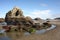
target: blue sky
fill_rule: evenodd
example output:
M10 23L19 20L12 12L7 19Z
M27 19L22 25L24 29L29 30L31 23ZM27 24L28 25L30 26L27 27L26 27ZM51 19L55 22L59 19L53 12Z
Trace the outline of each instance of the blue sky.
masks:
M0 18L3 17L4 18L6 14L9 10L14 9L12 8L16 6L22 9L25 16L29 16L33 18L39 17L43 19L50 18L60 17L60 0L0 0Z

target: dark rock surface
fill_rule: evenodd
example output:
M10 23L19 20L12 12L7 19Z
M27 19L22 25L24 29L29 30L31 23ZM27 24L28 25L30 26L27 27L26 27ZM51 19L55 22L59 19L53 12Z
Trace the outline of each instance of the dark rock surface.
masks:
M26 18L23 14L23 11L17 7L15 7L7 13L5 19L5 23L6 21L7 25L17 25L19 29L23 28L21 29L27 29L31 28L34 23L31 17L27 16Z
M26 17L23 15L23 11L17 7L15 7L7 13L5 19L5 23L6 21L7 25L17 25L19 30L22 29L27 30L27 31L31 28L39 29L43 26L39 26L41 25L39 24L43 22L43 20L39 18L32 19L31 17L27 16Z

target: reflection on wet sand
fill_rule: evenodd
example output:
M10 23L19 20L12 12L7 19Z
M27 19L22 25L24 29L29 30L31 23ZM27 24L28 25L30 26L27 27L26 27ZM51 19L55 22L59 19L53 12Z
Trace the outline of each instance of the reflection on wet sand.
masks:
M13 40L23 37L23 33L21 32L10 32L6 34L8 35L7 36Z
M36 34L43 34L48 31L50 30L44 29L41 30L36 30L36 32L31 34L28 32L21 32L17 31L19 32L12 31L14 32L8 32L3 34L5 35L0 36L0 40L7 39L5 40L10 40L13 39L11 40L21 39L25 37L30 36ZM51 25L53 26L47 29L54 29L56 26ZM9 39L9 38L10 38L11 39Z

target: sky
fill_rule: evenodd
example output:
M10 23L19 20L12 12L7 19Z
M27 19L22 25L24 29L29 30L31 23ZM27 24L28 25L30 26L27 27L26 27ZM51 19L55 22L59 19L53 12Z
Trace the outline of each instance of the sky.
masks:
M29 17L34 18L38 17L44 19L50 18L51 19L58 17L60 17L60 0L0 0L0 18L5 18L6 13L10 10L11 10L16 6L20 8L21 9L22 9L24 16L31 16Z

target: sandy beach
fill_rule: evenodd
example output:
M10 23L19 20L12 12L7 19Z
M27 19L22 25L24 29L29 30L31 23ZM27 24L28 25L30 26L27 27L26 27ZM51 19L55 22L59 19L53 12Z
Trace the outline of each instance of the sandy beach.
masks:
M18 33L17 31L17 34L18 34L20 35L16 35L16 33L12 33L14 32L10 33L7 33L8 36L12 38L12 40L60 40L60 22L51 22L52 24L56 24L57 27L54 29L47 32L43 34L32 34L28 36L24 36L23 33ZM17 36L17 37L16 38L16 36Z

